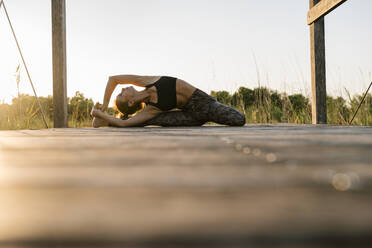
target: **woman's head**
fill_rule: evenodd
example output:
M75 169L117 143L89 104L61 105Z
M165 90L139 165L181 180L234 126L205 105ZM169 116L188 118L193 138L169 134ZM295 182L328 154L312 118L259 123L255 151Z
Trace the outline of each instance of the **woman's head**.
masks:
M143 102L139 102L136 97L136 95L137 97L139 92L132 87L127 87L129 88L123 88L121 93L117 96L114 102L116 109L120 112L121 112L122 116L126 116L134 114L145 107Z

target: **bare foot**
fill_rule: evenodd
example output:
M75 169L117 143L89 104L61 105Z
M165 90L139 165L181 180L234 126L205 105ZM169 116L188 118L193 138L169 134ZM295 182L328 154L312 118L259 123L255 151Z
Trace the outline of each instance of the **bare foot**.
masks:
M94 117L92 122L92 126L95 128L103 127L108 126L108 122L106 122L106 121L96 117Z

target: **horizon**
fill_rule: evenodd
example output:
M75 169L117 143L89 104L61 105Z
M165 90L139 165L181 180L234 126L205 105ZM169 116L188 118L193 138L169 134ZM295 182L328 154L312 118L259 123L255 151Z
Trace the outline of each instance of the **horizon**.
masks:
M97 1L66 1L67 27L67 81L68 97L72 97L76 91L82 92L85 97L102 102L103 94L108 76L118 74L167 75L179 77L207 92L225 90L232 93L239 87L255 88L261 86L289 94L300 93L306 96L311 95L309 28L306 24L306 14L308 10L308 1L271 1L271 5L256 1L215 1L212 5L205 1L179 1L159 0L155 3L142 0L137 2L111 0L104 5ZM369 46L372 41L372 34L367 31L372 22L368 12L372 6L371 2L354 0L346 2L326 18L327 94L334 96L345 96L345 88L353 95L363 93L372 79L372 52ZM5 3L18 38L39 97L52 95L51 27L50 0L41 0L32 3L24 0L12 0ZM6 54L0 58L0 100L10 101L17 89L14 75L17 66L21 61L2 8L0 12L0 54ZM21 93L33 95L24 69L21 64ZM290 5L293 11L288 11Z

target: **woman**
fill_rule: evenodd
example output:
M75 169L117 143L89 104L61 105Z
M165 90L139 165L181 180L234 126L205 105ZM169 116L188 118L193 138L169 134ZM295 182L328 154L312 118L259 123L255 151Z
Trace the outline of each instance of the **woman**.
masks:
M191 85L183 80L171 77L126 75L110 76L106 87L103 104L102 106L97 103L93 108L91 112L93 118L93 127L111 126L120 127L128 127L152 125L165 126L200 126L207 122L214 122L220 124L232 126L243 126L245 123L245 116L236 110L220 103L207 94ZM115 87L120 84L130 84L146 88L142 91L137 91L133 87L123 88L120 94L116 97L115 104L118 110L127 117L130 114L140 111L131 118L119 118L103 113L107 110L110 99Z

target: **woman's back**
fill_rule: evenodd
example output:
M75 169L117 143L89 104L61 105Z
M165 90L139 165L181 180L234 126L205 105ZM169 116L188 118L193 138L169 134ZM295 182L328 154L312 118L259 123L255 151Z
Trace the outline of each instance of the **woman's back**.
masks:
M147 85L146 88L149 89L153 87L156 89L157 97L156 99L148 103L158 108L163 111L167 111L176 108L180 109L186 104L188 100L196 89L196 88L191 85L183 80L171 77L163 76L164 77L159 77L156 81L152 83Z
M177 106L180 110L186 104L196 89L195 87L185 81L181 79L177 79L176 87L177 97Z

